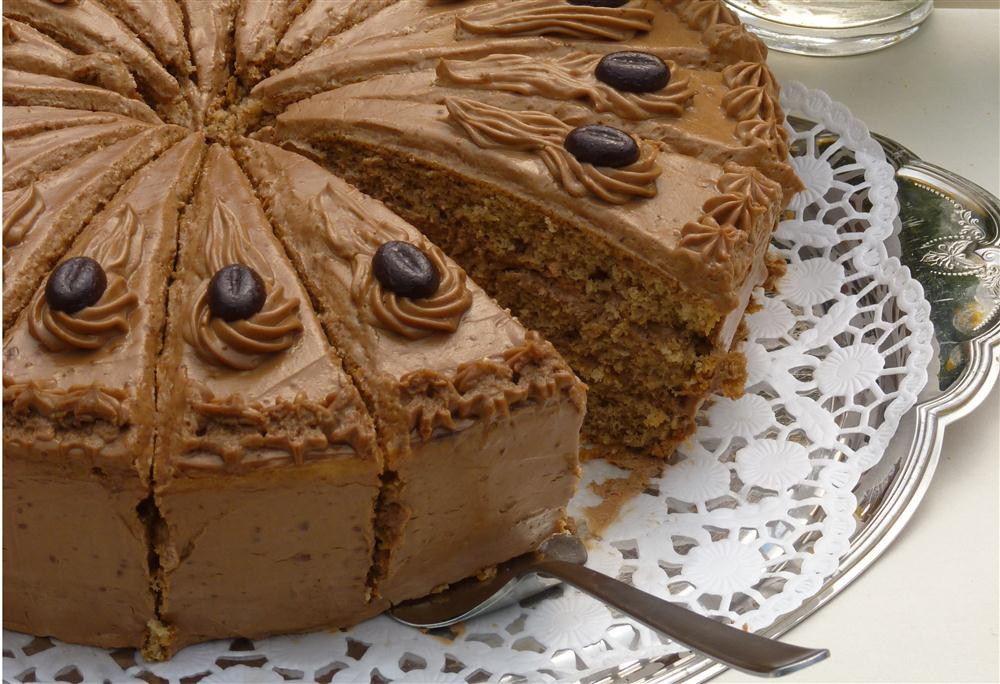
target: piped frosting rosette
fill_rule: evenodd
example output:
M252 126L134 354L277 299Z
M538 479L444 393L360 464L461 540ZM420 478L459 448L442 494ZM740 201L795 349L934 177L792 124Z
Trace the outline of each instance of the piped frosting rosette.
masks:
M436 333L452 333L456 331L464 314L472 304L472 296L466 284L466 273L457 266L449 267L440 249L422 240L418 247L428 258L441 278L439 286L433 296L422 298L411 298L398 295L385 289L374 276L371 257L356 258L353 264L352 287L352 297L367 315L379 323L384 328L410 339L420 339Z
M202 281L187 311L184 332L185 338L202 358L214 363L239 370L249 370L255 368L272 355L292 347L303 327L298 313L299 299L286 297L283 286L276 283L272 272L265 259L253 246L252 240L231 210L219 200L214 208L205 238L205 268L201 270ZM239 264L249 267L259 274L264 284L266 298L261 309L248 318L229 321L213 315L209 300L208 285L212 276L226 265Z
M138 305L138 297L130 288L126 274L130 272L129 260L134 240L141 240L142 228L131 207L126 205L114 215L106 229L96 234L93 241L82 250L81 255L93 258L104 270L107 280L106 288L97 302L72 313L51 308L45 295L45 288L40 288L36 294L28 315L28 324L31 335L46 349L53 352L76 350L90 351L100 349L119 336L124 336L129 330L129 313Z
M437 333L452 333L456 331L464 314L472 305L472 295L468 287L466 273L456 265L447 261L442 251L422 237L375 216L349 194L339 193L328 186L311 201L311 209L326 225L325 235L327 242L339 257L350 262L352 267L351 296L361 316L372 324L410 339L421 339ZM375 276L373 269L373 257L380 246L389 241L410 242L427 257L440 279L437 289L431 296L417 298L401 296L384 288ZM333 225L330 218L337 214L336 209L346 209L352 216L350 220Z

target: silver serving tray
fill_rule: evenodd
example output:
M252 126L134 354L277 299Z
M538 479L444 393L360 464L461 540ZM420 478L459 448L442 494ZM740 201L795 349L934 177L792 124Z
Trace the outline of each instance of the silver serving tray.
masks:
M856 513L858 525L847 554L842 559L836 574L829 578L818 593L761 633L777 638L821 608L853 582L881 556L910 520L929 486L939 460L946 426L972 412L986 397L1000 375L1000 201L984 189L951 172L924 161L899 143L873 133L895 170L900 210L898 229L887 245L890 255L899 257L921 284L931 306L937 352L928 371L929 381L918 402L903 418L881 461L864 474L854 491L860 505ZM582 680L582 684L632 684L660 682L704 682L724 672L726 667L697 654L680 654L653 660L636 660ZM814 123L790 118L792 126L811 127Z

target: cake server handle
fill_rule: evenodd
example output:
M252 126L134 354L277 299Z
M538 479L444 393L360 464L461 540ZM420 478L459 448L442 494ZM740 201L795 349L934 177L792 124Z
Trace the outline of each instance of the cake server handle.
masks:
M796 671L828 658L828 649L811 649L787 644L734 628L649 594L632 586L583 566L556 559L542 559L536 567L536 572L557 578L596 598L669 637L675 642L737 670L756 676L779 677Z

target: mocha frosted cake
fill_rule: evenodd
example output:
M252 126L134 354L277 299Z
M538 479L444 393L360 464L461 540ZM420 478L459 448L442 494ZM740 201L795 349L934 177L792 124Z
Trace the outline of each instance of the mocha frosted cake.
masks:
M151 660L203 639L342 628L528 551L566 526L565 507L577 483L580 436L606 448L665 458L694 428L694 412L711 392L741 393L745 361L733 347L751 291L766 278L765 249L780 212L800 184L789 166L777 85L764 63L765 50L717 0L290 1L186 0L7 0L4 4L4 573L5 627L105 647L142 647Z

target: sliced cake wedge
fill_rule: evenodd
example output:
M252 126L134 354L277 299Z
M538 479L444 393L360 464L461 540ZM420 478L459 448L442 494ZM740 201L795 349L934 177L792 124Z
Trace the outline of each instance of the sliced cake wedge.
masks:
M165 324L167 284L176 243L178 212L190 193L204 146L201 135L191 134L134 176L97 217L86 227L42 286L32 293L31 304L7 331L3 348L3 507L8 524L4 524L4 627L104 647L140 646L156 607L148 565L153 508L149 493L154 434L154 368ZM81 601L82 596L101 597L92 601Z
M374 590L390 603L421 596L443 585L487 570L496 564L534 548L549 535L562 530L566 506L577 482L579 432L584 413L584 387L551 345L523 327L465 276L464 271L412 226L310 160L270 145L245 139L236 143L237 154L263 198L270 218L322 313L322 320L373 413L387 465L379 508L379 546Z
M157 439L154 471L158 537L155 550L158 561L159 617L145 651L149 658L162 658L187 643L236 635L253 638L268 634L348 626L382 610L385 604L370 600L368 580L374 548L375 511L382 461L366 409L324 334L308 296L288 260L246 178L226 147L210 147L191 205L185 211L180 234L180 252L169 302L169 324L157 374Z

